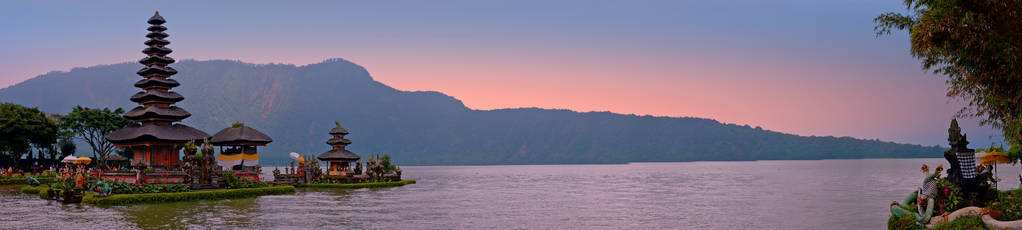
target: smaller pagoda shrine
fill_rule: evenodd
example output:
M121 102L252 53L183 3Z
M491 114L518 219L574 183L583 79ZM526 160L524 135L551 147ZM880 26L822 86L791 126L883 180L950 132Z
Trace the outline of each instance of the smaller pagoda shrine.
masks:
M351 162L355 162L361 159L360 156L345 149L347 145L353 143L349 140L344 138L344 136L350 133L347 130L341 127L340 123L335 121L336 127L330 130L329 134L334 136L326 142L326 143L332 146L331 150L321 154L317 157L320 161L329 162L328 175L336 176L337 175L346 175Z
M235 123L232 127L226 128L216 133L211 140L212 145L220 147L220 154L218 157L218 164L227 169L238 171L248 167L255 167L259 165L259 155L257 150L257 146L264 146L273 141L269 136L242 123Z

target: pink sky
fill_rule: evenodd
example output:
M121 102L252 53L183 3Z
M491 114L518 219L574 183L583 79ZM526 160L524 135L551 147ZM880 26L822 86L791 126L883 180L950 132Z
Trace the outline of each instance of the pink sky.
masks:
M880 12L903 9L899 1L881 2L838 1L829 3L794 1L768 4L683 3L669 1L640 4L608 3L595 4L551 3L406 2L387 6L368 3L307 3L291 8L275 3L259 3L242 10L227 2L183 5L156 4L167 19L174 59L227 59L258 63L283 63L303 65L338 57L363 65L375 79L398 89L439 91L459 99L472 109L534 107L678 117L700 117L801 135L842 136L944 146L948 121L961 104L944 97L943 78L920 71L918 61L909 55L906 34L878 38L873 35L871 19ZM34 3L0 5L0 13L13 18L0 23L5 35L0 37L0 88L49 71L138 60L145 23L154 6L147 4L93 4L68 2L60 4ZM1000 139L991 127L978 127L975 120L964 120L963 125L975 144L985 145Z

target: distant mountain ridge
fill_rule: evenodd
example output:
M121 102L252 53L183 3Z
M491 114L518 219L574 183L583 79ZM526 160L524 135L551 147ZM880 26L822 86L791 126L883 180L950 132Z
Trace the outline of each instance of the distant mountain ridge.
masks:
M391 154L399 164L416 165L607 163L724 160L837 159L855 158L938 157L943 148L840 137L806 137L729 124L701 118L680 118L626 115L607 112L584 112L531 108L484 110L471 110L455 98L433 91L400 91L374 80L363 67L342 59L331 59L320 63L302 66L274 64L254 64L223 60L201 61L186 60L170 65L180 72L172 78L182 83L175 90L186 98L177 105L193 113L184 123L212 134L239 121L270 135L275 141L260 150L263 164L285 164L289 151L317 155L331 148L324 142L330 137L327 133L336 119L352 133L348 136L353 142L348 149L363 156L379 153ZM68 113L74 105L131 109L135 105L127 99L139 90L131 85L141 78L133 74L143 67L137 63L123 63L72 69L68 72L51 72L0 90L0 102L17 103L52 113ZM82 145L79 151L90 151Z

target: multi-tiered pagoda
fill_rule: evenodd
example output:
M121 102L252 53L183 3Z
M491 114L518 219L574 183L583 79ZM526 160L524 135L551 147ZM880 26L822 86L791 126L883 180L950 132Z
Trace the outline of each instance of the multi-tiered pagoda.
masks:
M143 90L135 94L129 99L141 105L122 115L135 123L106 135L106 139L117 146L131 149L135 155L133 161L137 164L146 165L155 168L162 168L172 166L179 161L179 151L188 141L209 138L207 133L179 123L182 120L190 116L189 112L172 104L184 100L181 95L169 90L181 84L170 77L178 72L167 65L176 61L167 56L173 51L165 46L171 43L164 39L170 35L164 33L167 29L163 24L167 21L157 13L147 20L149 24L147 37L148 41L143 43L148 46L142 52L148 56L138 61L146 67L136 73L144 78L133 85Z
M340 126L339 122L335 122L336 127L330 130L329 134L334 136L326 142L333 147L331 150L321 154L317 157L320 161L330 162L329 175L340 175L347 170L351 163L360 160L359 156L345 149L347 145L353 143L349 140L344 138L344 136L350 133Z

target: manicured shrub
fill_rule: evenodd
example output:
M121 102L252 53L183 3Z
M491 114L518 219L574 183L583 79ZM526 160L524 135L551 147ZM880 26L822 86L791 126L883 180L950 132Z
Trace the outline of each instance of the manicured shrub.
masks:
M958 218L952 221L936 225L931 229L942 230L954 230L967 229L971 230L978 229L988 229L985 224L980 218L972 217L965 218Z
M37 196L42 199L48 199L49 197L50 190L49 188L45 188L43 189L42 189L36 193Z
M304 184L300 185L301 187L318 188L332 188L347 189L368 188L391 187L417 183L415 180L400 180L402 181L382 182L356 183L350 184L332 184L328 183L316 184Z
M101 205L121 205L147 203L160 203L197 200L214 200L252 197L264 195L272 195L291 194L295 193L295 188L291 186L273 186L275 187L253 188L216 190L168 193L127 194L120 194L103 197L96 197L92 194L86 195L83 199L82 203L86 204Z
M228 188L234 189L235 188L254 188L265 187L269 186L267 183L257 179L255 180L243 177L235 173L225 173L221 176L227 183Z
M48 187L44 187L37 192L37 195L42 199L51 199L53 196L54 192L55 191Z
M118 181L105 182L111 187L111 194L130 194L153 193L165 193L186 192L190 191L190 186L183 184L134 184Z
M15 185L28 184L28 182L27 177L5 177L4 179L0 179L0 185ZM37 177L39 178L35 178L40 181L41 184L52 183L55 179L54 177Z

